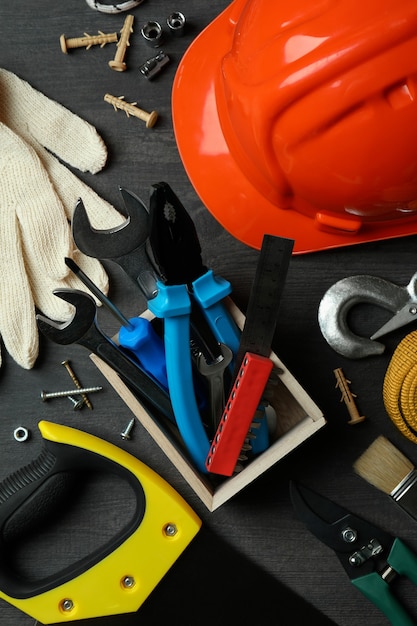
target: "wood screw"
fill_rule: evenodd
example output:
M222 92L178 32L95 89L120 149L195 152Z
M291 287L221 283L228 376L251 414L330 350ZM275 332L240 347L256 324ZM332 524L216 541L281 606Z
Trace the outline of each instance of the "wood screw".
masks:
M63 367L64 366L68 373L71 379L77 388L81 390L82 386L71 365L70 364L69 360L64 360L62 363ZM79 394L82 396L83 402L90 410L94 409L91 402L86 394Z
M68 398L73 405L73 409L75 410L79 410L83 407L84 403L84 401L82 398L78 400L77 400L71 396L68 396Z
M127 69L126 63L124 61L125 56L127 47L130 45L129 39L130 35L133 31L133 27L134 15L127 15L124 24L120 33L120 38L117 44L117 50L115 56L113 60L109 61L110 68L121 72Z
M125 428L120 434L121 438L125 440L127 440L131 439L131 438L130 434L134 426L135 422L135 418L132 418L129 422Z
M91 387L78 389L64 390L66 391L48 392L42 390L40 394L42 401L45 401L54 398L67 397L73 395L81 394L94 393L102 390L101 385L96 387Z
M64 54L68 54L69 49L85 47L88 51L93 45L98 45L102 48L108 43L117 42L118 36L116 32L106 34L100 31L98 35L90 35L85 32L83 37L71 38L66 38L64 34L61 35L60 40L61 49Z
M124 96L115 97L107 93L103 96L105 101L113 106L115 110L119 109L124 111L128 117L133 116L138 118L145 122L148 129L154 126L158 118L158 114L155 110L149 113L140 108L136 106L136 102L132 103L128 103L124 101Z

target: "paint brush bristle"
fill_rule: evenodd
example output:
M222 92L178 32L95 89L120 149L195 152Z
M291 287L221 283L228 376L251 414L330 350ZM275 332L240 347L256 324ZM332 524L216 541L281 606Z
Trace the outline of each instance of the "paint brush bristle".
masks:
M357 460L353 465L355 472L378 489L390 495L412 470L414 470L414 466L411 461L383 436L379 436Z

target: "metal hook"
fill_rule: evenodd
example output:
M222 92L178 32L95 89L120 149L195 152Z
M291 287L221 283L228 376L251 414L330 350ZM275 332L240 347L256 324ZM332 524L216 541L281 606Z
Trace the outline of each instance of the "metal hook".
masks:
M348 313L354 305L362 303L369 303L383 308L397 314L409 303L416 302L417 272L406 287L399 286L382 278L366 275L358 275L345 278L335 283L325 294L320 303L318 313L318 320L321 331L325 339L335 351L344 356L353 359L382 354L385 349L384 344L369 338L357 336L349 328L347 322ZM391 330L408 322L398 320L398 324L393 324Z

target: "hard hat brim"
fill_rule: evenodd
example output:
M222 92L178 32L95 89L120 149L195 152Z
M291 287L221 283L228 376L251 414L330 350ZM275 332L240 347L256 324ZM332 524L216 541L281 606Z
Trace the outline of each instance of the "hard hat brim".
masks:
M294 253L305 253L409 235L417 233L417 218L409 218L364 224L357 233L327 232L318 228L315 220L294 210L281 208L272 203L254 187L242 171L230 151L223 133L217 109L215 93L215 78L223 58L231 50L231 26L229 20L232 3L194 40L182 58L175 76L172 93L172 112L175 137L180 156L188 176L201 201L223 227L236 238L250 247L261 249L264 233L294 239Z

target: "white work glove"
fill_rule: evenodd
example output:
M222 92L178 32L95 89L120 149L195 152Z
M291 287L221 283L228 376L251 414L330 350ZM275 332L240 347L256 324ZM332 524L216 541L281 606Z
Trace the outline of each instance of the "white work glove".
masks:
M58 321L65 321L71 317L71 306L52 294L54 289L64 287L84 289L65 263L65 257L72 257L103 292L108 291L108 278L100 263L76 250L71 236L70 221L78 199L82 198L93 226L100 229L110 228L122 223L124 217L75 176L58 159L83 172L97 173L104 166L107 156L106 146L94 127L44 95L10 72L0 68L0 333L7 351L20 366L27 369L32 368L38 355L39 346L35 307L48 317Z

